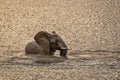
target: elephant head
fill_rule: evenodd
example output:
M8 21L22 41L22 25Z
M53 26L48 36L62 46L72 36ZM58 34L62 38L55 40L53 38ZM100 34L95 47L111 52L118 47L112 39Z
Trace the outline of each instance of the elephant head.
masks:
M38 32L34 37L34 41L35 40L37 44L43 48L44 52L48 53L50 55L54 55L54 53L56 50L60 50L60 56L66 56L67 52L67 50L68 50L66 45L62 38L57 34L56 33L54 30L51 35L50 33L43 31Z
M68 48L67 47L67 46L61 37L57 34L56 33L54 30L52 33L52 38L55 40L51 41L50 45L51 43L51 50L55 51L58 50L60 51L60 56L66 56Z

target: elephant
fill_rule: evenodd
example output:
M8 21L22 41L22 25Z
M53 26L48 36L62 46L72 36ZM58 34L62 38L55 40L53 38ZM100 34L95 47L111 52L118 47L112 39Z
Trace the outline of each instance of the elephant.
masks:
M68 49L65 43L61 37L57 34L56 33L55 31L52 31L52 34L49 33L44 31L41 31L37 33L34 37L35 42L39 45L42 49L43 54L52 55L54 55L55 51L58 50L60 51L60 56L65 57L67 54Z

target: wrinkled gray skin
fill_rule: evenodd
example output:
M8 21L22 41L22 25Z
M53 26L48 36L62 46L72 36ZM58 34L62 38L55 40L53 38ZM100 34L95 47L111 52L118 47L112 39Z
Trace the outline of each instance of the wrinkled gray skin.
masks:
M34 41L30 42L25 46L25 53L28 54L34 54L32 53L37 54L38 54L42 52L43 51L41 46L40 46Z
M53 33L51 34L47 32L41 31L42 32L38 32L34 37L35 42L31 42L27 44L25 48L26 54L37 54L35 53L40 54L51 55L55 55L54 54L56 50L60 50L60 56L61 56L65 57L67 53L67 49L68 51L66 44L65 43L60 36L53 31Z

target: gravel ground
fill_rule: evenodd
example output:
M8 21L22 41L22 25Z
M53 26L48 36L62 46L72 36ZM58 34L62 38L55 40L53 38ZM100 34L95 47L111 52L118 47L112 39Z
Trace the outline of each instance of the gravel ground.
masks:
M20 52L20 55L5 56L1 56L0 59L0 80L120 80L120 55L119 53L101 52L86 52L72 51L72 52L68 54L68 59L64 59L57 56L59 55L55 55L58 57L47 57L36 59L35 58L37 57L23 55L22 56Z

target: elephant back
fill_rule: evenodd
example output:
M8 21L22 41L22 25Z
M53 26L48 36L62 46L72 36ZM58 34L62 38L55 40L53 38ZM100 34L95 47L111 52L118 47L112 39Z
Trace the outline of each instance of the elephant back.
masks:
M25 46L25 53L28 54L39 54L42 50L42 48L34 41L30 42Z

